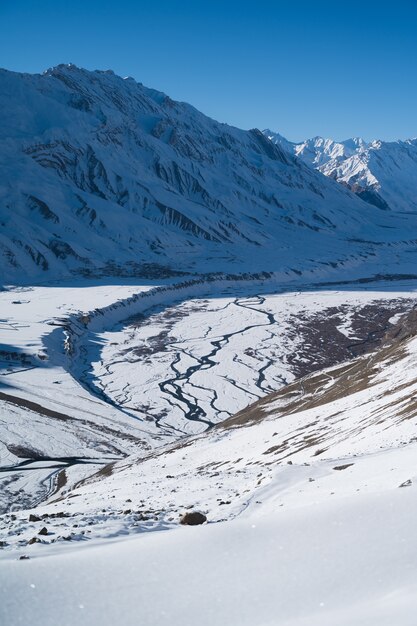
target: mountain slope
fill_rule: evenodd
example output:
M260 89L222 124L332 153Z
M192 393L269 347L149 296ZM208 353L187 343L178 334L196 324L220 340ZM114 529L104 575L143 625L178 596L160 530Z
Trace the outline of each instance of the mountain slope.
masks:
M0 254L3 281L17 281L50 277L76 272L149 274L163 268L176 271L274 270L303 271L319 254L323 263L337 263L351 259L356 263L363 261L365 247L359 243L346 245L346 240L367 239L381 217L370 214L353 194L319 175L256 130L244 131L211 120L187 104L174 102L163 94L108 72L83 70L71 65L60 65L38 76L0 71L0 102L3 114L0 130L1 177L0 194Z
M31 510L18 510L2 516L7 546L0 560L5 573L0 615L5 623L30 620L34 624L112 624L122 615L125 624L155 624L160 616L173 623L194 624L196 613L203 623L310 625L393 624L412 626L416 607L415 565L417 554L414 520L417 511L415 455L417 319L415 308L389 328L379 351L308 375L252 405L203 434L174 442L152 451L141 449L120 461L115 460L88 476L79 475L76 486L58 485L53 497ZM179 526L180 515L191 508L203 510L210 522L197 528ZM30 561L18 562L12 548ZM58 576L63 593L53 593Z
M380 208L401 212L415 212L417 208L417 139L411 139L403 141L387 142L376 140L368 143L359 137L338 142L320 137L312 138L300 143L290 143L279 134L267 129L263 132L272 142L290 151L327 176L338 181L355 193L362 199Z

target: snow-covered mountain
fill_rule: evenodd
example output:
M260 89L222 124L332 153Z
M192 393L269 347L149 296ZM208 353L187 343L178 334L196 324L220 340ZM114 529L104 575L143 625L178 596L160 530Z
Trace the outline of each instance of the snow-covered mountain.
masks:
M172 101L167 95L145 87L130 78L123 79L108 71L89 71L70 65L60 65L39 76L0 71L0 102L2 113L0 128L0 252L2 280L12 282L50 277L81 271L88 273L139 274L172 271L304 271L320 254L321 262L336 265L349 259L357 263L367 254L359 240L370 240L381 222L379 213L372 214L352 193L312 170L286 150L272 143L258 130L244 131L213 121L189 105ZM394 239L404 237L395 231Z
M290 151L327 176L338 181L355 193L362 199L380 208L401 212L417 211L417 139L389 142L377 140L368 143L359 137L339 142L321 137L312 138L300 143L289 142L278 133L266 129L264 133L272 142Z
M404 203L412 188L413 142L400 144L394 161L391 146L354 140L338 143L318 138L297 146L279 137L272 142L258 130L244 131L211 120L190 106L110 72L91 72L68 65L33 76L0 71L0 273L0 402L0 563L3 573L0 624L30 623L34 626L194 624L243 626L414 625L417 605L416 477L417 361L417 213L386 200L375 160L391 193L404 182ZM356 159L367 164L365 188L333 174L332 167L345 168ZM190 514L205 524L191 530L184 521Z

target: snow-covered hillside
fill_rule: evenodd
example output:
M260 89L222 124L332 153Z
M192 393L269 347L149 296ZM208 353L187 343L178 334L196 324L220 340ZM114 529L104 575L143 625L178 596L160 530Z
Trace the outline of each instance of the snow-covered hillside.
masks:
M41 476L44 485L52 475L60 476L45 499L32 509L16 505L1 517L5 549L0 559L3 574L0 616L5 623L30 620L34 625L101 624L111 626L118 619L131 626L138 622L150 626L162 619L191 626L200 610L202 624L279 624L298 626L394 624L412 626L415 614L417 549L413 521L416 511L415 485L416 425L416 313L414 308L402 317L393 310L377 352L304 376L252 405L208 431L179 441L152 443L152 424L135 420L112 406L106 411L100 399L77 394L77 387L57 364L57 354L44 373L10 366L7 393L25 397L38 387L38 407L16 404L16 396L7 398L9 435L37 444L39 460L21 461L17 468L3 468L5 490L21 492ZM359 288L287 293L291 311L304 323L308 312L313 314L312 327L320 327L320 311L338 310L340 334L355 344L361 324L370 321L363 305L374 302L380 311L381 298L415 300L417 283L404 281L390 294L391 283L374 284L370 290ZM58 446L80 450L80 445L70 437L71 429L85 445L82 458L42 457L42 450ZM209 523L199 528L179 527L179 516L191 508L205 512ZM287 343L285 331L275 347L282 354L302 353ZM39 406L54 408L61 403L61 413L38 415ZM28 348L38 329L20 330ZM102 440L98 440L100 429L90 429L98 417L92 413L102 413ZM95 288L94 297L104 305L108 299L103 289ZM25 433L23 423L37 419L37 428ZM280 310L279 297L270 299L269 310ZM203 310L207 319L216 322L217 311ZM197 326L191 323L188 332L192 339ZM332 349L329 332L321 335ZM61 391L53 394L53 376ZM105 441L114 445L113 451L102 448ZM118 287L121 297L132 289ZM72 290L74 305L81 295ZM320 354L314 345L311 356ZM186 336L181 339L186 353ZM59 579L59 596L54 592Z
M414 142L391 144L366 144L359 139L338 143L318 138L297 146L275 135L272 142L258 130L244 131L211 120L190 106L110 72L84 70L63 64L37 76L0 71L0 592L0 623L51 626L177 625L284 626L414 626L417 603L417 543L415 537L417 345L417 214L410 205ZM185 513L195 512L208 522L195 529L180 523Z
M369 239L400 242L409 237L410 224L394 224L369 209L346 189L326 179L270 141L257 129L246 132L211 120L189 105L172 101L168 96L106 71L87 71L71 65L60 65L38 76L0 71L0 103L2 114L0 125L0 267L2 283L43 280L72 272L161 276L173 272L268 271L304 272L308 267L328 265L359 264L372 252Z
M339 142L321 137L312 138L300 143L289 142L279 134L267 129L263 132L272 142L285 148L327 176L338 181L369 203L380 208L401 212L416 212L417 206L417 139L389 142L377 140L368 143L359 137Z

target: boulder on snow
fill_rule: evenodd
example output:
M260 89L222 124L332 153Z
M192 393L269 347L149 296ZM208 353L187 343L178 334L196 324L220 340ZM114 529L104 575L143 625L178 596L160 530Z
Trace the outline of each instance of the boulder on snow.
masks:
M203 513L196 511L189 511L182 516L180 520L180 524L185 525L198 525L202 524L207 521L207 517Z
M31 545L35 543L40 543L40 539L38 537L34 537L30 539L27 543L27 545Z
M32 514L30 514L28 520L30 522L34 522L41 521L41 518L39 516Z
M413 480L409 479L407 480L398 486L401 487L399 488L411 486L412 485L412 481Z

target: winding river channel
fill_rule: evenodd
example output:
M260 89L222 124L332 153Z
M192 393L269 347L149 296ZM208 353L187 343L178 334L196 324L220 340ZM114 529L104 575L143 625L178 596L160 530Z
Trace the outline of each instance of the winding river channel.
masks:
M388 327L390 318L409 309L412 302L395 294L381 299L381 293L346 291L313 291L285 293L256 293L232 296L229 291L215 296L193 298L164 306L158 305L96 336L96 355L86 354L91 358L85 370L86 378L101 396L132 415L153 422L160 428L180 436L200 432L223 420L258 399L299 377L314 371L349 359L376 347Z

